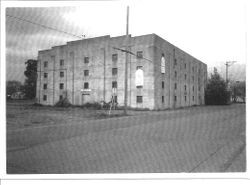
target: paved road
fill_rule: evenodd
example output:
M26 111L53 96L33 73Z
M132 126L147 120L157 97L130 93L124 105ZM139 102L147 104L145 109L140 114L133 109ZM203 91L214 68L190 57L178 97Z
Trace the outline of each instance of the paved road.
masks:
M172 111L149 112L146 114L124 117L100 120L94 120L71 124L47 126L36 128L13 130L7 131L7 169L8 173L151 173L155 172L159 173L176 172L214 172L245 171L246 166L245 135L246 120L245 119L245 105L241 104L227 106L218 106L196 107Z

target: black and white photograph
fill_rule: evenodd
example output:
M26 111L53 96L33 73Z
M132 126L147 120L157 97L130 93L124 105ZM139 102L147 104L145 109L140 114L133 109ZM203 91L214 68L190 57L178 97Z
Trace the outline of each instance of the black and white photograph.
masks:
M5 94L1 94L5 106L3 128L6 132L4 137L6 142L5 159L5 175L82 174L210 174L224 173L247 174L246 112L247 30L247 6L245 0L140 0L130 1L114 0L112 1L45 1L3 1L1 14L4 38L1 50L1 67L3 83L1 88L5 88Z

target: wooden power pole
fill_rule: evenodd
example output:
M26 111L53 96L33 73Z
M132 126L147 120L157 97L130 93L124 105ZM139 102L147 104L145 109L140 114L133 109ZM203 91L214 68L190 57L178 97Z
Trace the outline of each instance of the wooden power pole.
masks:
M124 87L124 113L126 116L127 112L127 107L128 91L127 93L128 89L128 52L126 52L125 53L125 72ZM128 51L129 37L129 8L127 5L127 12L126 27L126 50Z

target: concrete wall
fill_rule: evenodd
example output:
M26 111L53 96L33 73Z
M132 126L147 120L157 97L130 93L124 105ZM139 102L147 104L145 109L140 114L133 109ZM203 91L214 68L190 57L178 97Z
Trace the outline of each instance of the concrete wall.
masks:
M204 83L206 76L207 66L193 57L171 44L159 37L160 36L155 35L155 42L154 46L155 54L154 58L155 70L154 69L155 77L155 109L175 108L196 105L200 105L204 104ZM162 74L160 69L161 65L161 59L163 53L166 61L166 73ZM162 88L162 82L164 82L164 88ZM162 102L162 96L164 96L164 102ZM175 89L175 82L177 85L177 89ZM178 74L175 77L175 71ZM176 101L174 100L176 95ZM176 66L175 63L175 58L176 60ZM186 79L184 78L186 74ZM186 90L184 89L186 85Z

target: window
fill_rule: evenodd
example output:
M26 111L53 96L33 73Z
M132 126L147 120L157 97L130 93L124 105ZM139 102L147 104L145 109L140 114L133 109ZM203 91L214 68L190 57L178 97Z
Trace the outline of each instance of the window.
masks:
M44 73L44 78L47 78L48 77L48 73Z
M60 83L59 86L60 89L64 89L64 84L62 83Z
M143 57L143 52L141 51L137 51L137 56L136 54L137 58L138 59L142 59Z
M64 60L62 58L60 61L60 66L64 66Z
M47 84L44 84L43 87L44 90L47 89Z
M46 101L47 99L47 95L43 95L43 100Z
M162 96L162 103L164 103L164 96Z
M164 81L162 81L162 89L164 89Z
M113 77L115 75L117 75L118 71L118 69L116 68L112 68L112 73Z
M60 72L60 77L64 77L64 72Z
M143 101L143 97L141 96L137 96L136 100L138 104L139 103L142 103Z
M89 76L89 70L84 70L84 76Z
M141 69L144 67L142 66L138 66L137 65L136 70Z
M112 84L112 88L117 88L117 81L113 81Z
M177 78L177 71L175 71L175 78Z
M115 103L119 102L117 100L117 95L115 95L114 98L114 103Z
M185 95L185 101L186 103L186 99L187 99Z
M194 95L192 98L194 102Z
M194 93L194 85L192 88L192 89Z
M187 90L187 86L185 84L184 86L185 92Z
M175 89L177 89L177 83L175 83L174 86Z
M60 95L59 99L62 100L63 100L63 95Z
M164 53L162 53L161 62L161 73L164 74L165 74L165 62L166 64L165 60Z
M200 91L200 85L198 88L198 91Z
M118 55L117 54L113 54L112 56L112 60L113 62L117 62L118 58Z
M185 62L184 67L186 70L186 64Z
M84 62L85 64L89 63L89 57L84 57Z
M194 76L192 76L192 80L194 83Z
M175 57L174 62L175 67L177 64L177 59Z
M185 81L187 78L187 74L185 74Z
M90 83L86 82L84 84L84 89L89 89L89 84Z
M177 96L174 96L174 101L177 101Z
M48 66L48 61L44 61L44 68L47 68Z
M192 67L192 71L194 72L194 67Z

